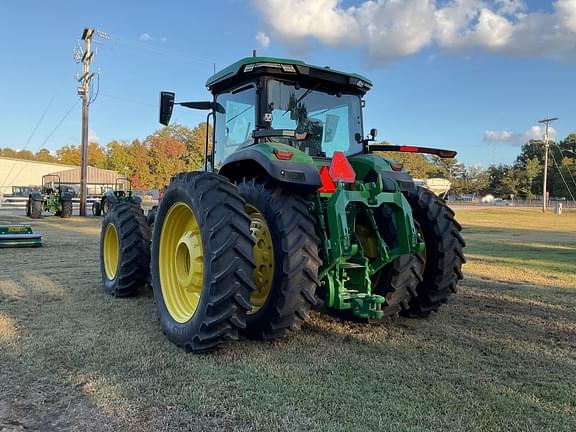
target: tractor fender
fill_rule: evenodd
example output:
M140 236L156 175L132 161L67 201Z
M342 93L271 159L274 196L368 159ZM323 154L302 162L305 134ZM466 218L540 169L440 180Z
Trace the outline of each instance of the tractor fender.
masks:
M116 195L111 191L105 192L102 198L102 202L104 199L108 202L110 206L114 204L118 203L118 199Z
M68 192L61 192L60 197L60 201L72 201L73 196L72 193Z
M35 201L43 201L44 199L43 195L41 192L35 191L36 192L32 192L29 196L29 199Z
M357 174L357 177L366 182L373 182L377 181L378 176L381 177L385 191L394 191L398 190L404 192L409 192L414 191L416 186L412 177L409 173L403 170L395 172L392 168L392 160L387 159L374 154L362 154L350 157L349 160Z
M248 177L267 175L282 184L306 190L317 190L322 184L318 170L315 166L311 157L290 146L282 145L259 144L238 150L228 157L220 168L218 174L228 178L232 182ZM273 154L273 148L280 148L298 154L294 161L277 160Z

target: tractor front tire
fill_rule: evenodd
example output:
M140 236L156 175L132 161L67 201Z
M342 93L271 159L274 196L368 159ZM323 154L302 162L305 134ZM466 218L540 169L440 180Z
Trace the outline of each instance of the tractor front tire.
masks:
M72 216L73 210L73 203L70 199L66 201L62 201L61 204L62 208L60 214L58 215L62 218L69 218Z
M152 286L161 328L169 340L188 351L195 352L210 351L226 340L238 338L238 330L246 327L246 314L250 307L250 297L254 287L252 277L254 266L252 251L254 242L250 233L250 220L244 210L244 203L235 186L222 176L206 172L180 173L172 178L155 218L152 245Z
M100 209L102 216L106 216L110 208L110 205L108 201L104 198L101 202Z
M39 219L41 218L42 210L42 201L35 200L33 199L29 199L29 217L33 219Z
M100 240L100 258L102 278L106 291L114 296L121 297L133 295L137 293L140 287L144 286L148 278L150 259L150 243L148 227L144 218L139 209L129 204L120 204L112 208L103 219Z
M101 216L101 209L100 202L96 201L94 201L92 205L92 212L94 216Z
M416 287L417 295L410 300L409 307L403 311L403 315L417 317L425 317L438 310L441 305L447 302L449 297L457 291L457 284L463 278L462 266L465 262L463 251L465 243L460 233L462 226L455 220L454 213L443 200L430 191L421 187L416 187L413 191L409 192L406 197L412 207L414 219L418 223L420 231L425 243L425 253L413 255L411 270L422 276Z
M251 232L255 238L254 255L256 266L253 277L257 286L251 299L252 307L246 318L247 326L243 334L251 338L268 340L277 338L299 329L302 323L307 319L310 308L316 303L315 296L316 290L319 285L318 270L321 263L318 254L319 240L315 233L314 219L309 212L307 202L297 194L284 188L268 178L257 178L243 180L238 186L238 191L246 202L246 211L251 219Z

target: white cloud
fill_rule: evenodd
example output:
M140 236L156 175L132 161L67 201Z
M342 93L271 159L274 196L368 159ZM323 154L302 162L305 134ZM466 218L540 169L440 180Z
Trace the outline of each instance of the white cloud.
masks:
M524 132L518 133L507 131L500 131L488 130L484 132L483 141L489 143L505 143L516 146L520 146L530 140L542 140L544 136L544 127L539 125L533 125L531 128ZM556 140L556 131L553 127L549 127L549 140Z
M255 36L255 38L258 42L261 48L268 48L270 43L270 38L266 33L262 32L258 32Z
M362 0L358 6L343 7L342 0L251 0L260 12L268 28L268 33L294 47L304 46L314 40L325 45L363 48L372 62L385 62L392 59L417 53L427 46L434 46L447 51L463 51L480 50L522 56L548 56L561 59L576 59L576 0L554 0L550 12L528 11L523 0Z
M139 40L144 42L154 40L154 38L148 33L143 33L139 36Z

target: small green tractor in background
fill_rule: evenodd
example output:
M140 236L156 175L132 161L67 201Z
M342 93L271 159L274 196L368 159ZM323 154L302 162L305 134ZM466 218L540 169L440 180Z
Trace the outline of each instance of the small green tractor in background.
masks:
M110 190L104 193L99 201L94 201L92 205L92 213L96 216L105 216L111 207L112 206L118 203L129 203L140 207L142 200L140 196L134 194L132 190L132 183L130 179L123 177L121 177L116 179L113 190ZM128 183L128 188L126 188L126 183Z
M31 192L28 197L26 212L27 216L34 219L39 219L44 211L48 212L54 215L64 218L71 218L73 211L73 204L72 200L74 196L74 189L68 186L62 186L58 175L49 174L42 177L42 186L40 191Z
M103 282L107 291L116 296L134 295L150 279L162 330L171 341L189 351L204 352L240 334L250 338L270 340L299 329L313 306L346 318L365 320L396 316L426 316L435 311L455 292L462 275L464 241L452 210L432 192L416 186L400 163L372 154L376 151L422 152L448 158L456 156L453 151L430 148L374 145L375 129L365 138L362 129L363 97L373 84L362 76L286 59L254 57L240 60L211 77L206 84L214 99L204 102L175 102L173 93L161 92L160 123L168 124L174 105L208 110L213 126L212 146L206 139L204 172L184 172L173 177L155 214L152 230L139 209L128 203L113 206L102 222L100 257Z

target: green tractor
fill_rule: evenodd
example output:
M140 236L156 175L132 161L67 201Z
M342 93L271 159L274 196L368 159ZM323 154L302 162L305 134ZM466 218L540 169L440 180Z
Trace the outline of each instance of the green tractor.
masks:
M181 173L173 177L156 212L152 231L140 211L131 204L119 204L111 208L102 223L100 256L103 282L108 292L117 296L133 295L150 279L162 331L174 343L192 352L207 351L240 334L250 338L270 340L299 329L313 307L350 319L369 320L399 315L428 316L449 299L462 276L464 242L452 210L433 193L415 185L400 163L375 155L373 151L421 152L449 158L457 154L450 150L373 144L376 130L364 137L362 126L363 97L373 84L362 76L286 59L254 57L240 60L211 77L206 84L214 99L206 102L175 102L173 93L161 92L160 123L168 124L174 105L208 110L213 126L213 147L206 141L205 171Z
M54 215L64 218L71 218L73 211L73 204L72 200L74 196L74 191L71 187L61 185L60 179L59 175L49 174L42 177L42 186L40 191L31 192L28 197L26 212L27 216L34 219L39 219L44 211L48 212Z
M104 193L99 201L94 201L92 205L92 212L94 216L105 216L109 210L111 206L121 202L141 206L142 198L139 196L134 194L132 190L132 184L130 179L124 177L120 177L115 180L114 188ZM128 183L128 188L126 188L126 183Z

